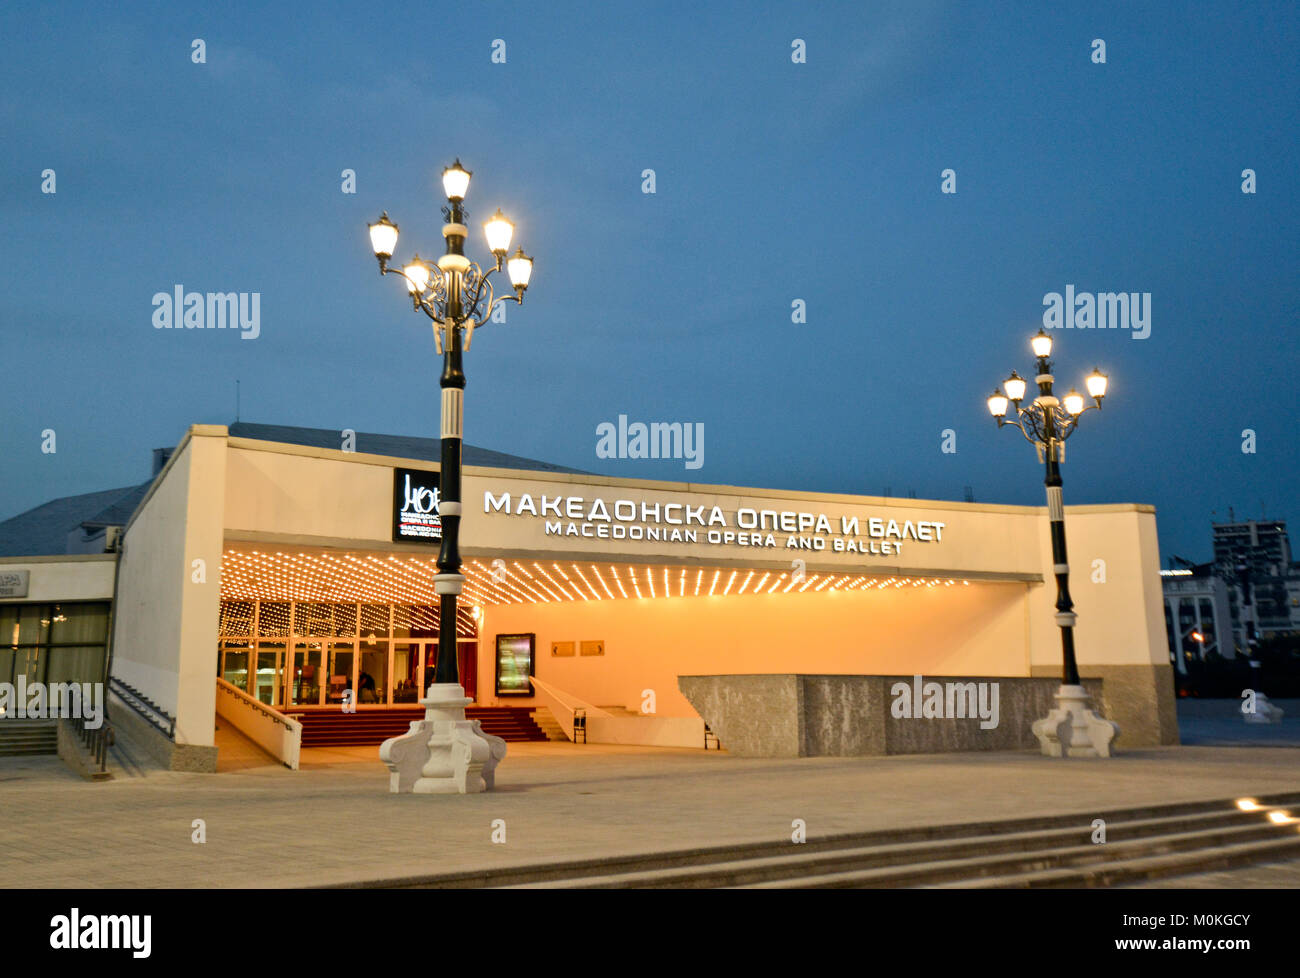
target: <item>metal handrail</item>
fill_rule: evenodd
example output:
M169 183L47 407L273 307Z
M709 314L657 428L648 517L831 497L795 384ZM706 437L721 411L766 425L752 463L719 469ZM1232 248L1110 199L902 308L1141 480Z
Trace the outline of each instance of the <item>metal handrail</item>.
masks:
M167 736L169 740L174 740L176 719L145 696L138 690L114 676L109 676L109 689L116 692L125 704L130 707L146 721ZM151 711L166 722L164 723L149 714L146 710Z
M720 740L707 723L704 724L704 749L709 750L711 742L717 746L717 749L721 750Z
M275 722L283 725L292 732L293 728L293 720L285 715L273 709L224 680L218 677L217 688L263 713Z
M59 722L72 724L75 736L90 756L94 766L99 773L107 772L107 759L108 747L114 743L113 727L107 722L107 715L105 710L99 726L94 728L88 727L87 717L61 717Z

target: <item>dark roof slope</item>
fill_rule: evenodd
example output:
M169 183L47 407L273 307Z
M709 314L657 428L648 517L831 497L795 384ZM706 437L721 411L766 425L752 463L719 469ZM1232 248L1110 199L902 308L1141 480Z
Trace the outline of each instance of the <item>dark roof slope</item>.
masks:
M82 524L106 513L126 513L119 522L124 524L151 483L143 485L58 498L22 513L0 523L0 556L25 556L62 555L68 553L68 534Z
M152 480L127 490L108 506L81 521L81 525L88 527L125 526L142 501L152 484Z
M0 522L0 556L29 556L62 555L70 552L69 534L83 526L95 530L108 526L121 526L126 524L152 484L152 480L135 486L59 498ZM229 434L234 437L332 449L341 448L341 433L337 430L236 422L229 426ZM441 452L438 439L357 432L355 446L357 452L438 462ZM464 465L588 475L576 469L466 445L462 447Z
M341 432L336 429L323 429L236 422L228 427L230 436L337 450L341 448ZM385 456L417 459L434 462L440 461L440 440L431 438L356 432L355 451ZM591 474L574 469L464 444L462 458L465 465L576 474Z

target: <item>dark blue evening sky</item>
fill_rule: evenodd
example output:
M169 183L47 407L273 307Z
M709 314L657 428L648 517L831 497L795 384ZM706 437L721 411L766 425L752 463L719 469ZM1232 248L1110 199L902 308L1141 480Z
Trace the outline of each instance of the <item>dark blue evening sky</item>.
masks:
M1161 552L1208 560L1210 519L1297 513L1297 155L1300 19L1295 3L907 3L260 5L7 3L0 12L3 241L0 519L56 496L143 482L153 447L174 444L189 424L233 421L238 378L245 421L437 436L437 368L428 321L412 312L395 279L378 277L364 227L384 209L403 227L398 256L441 252L438 173L457 154L475 174L468 197L473 253L484 256L480 225L499 204L538 263L526 304L476 336L467 363L466 441L609 475L921 497L1041 504L1041 468L1019 435L993 429L983 399L1011 368L1032 370L1028 345L1049 291L1152 293L1151 336L1137 341L1126 329L1057 332L1057 375L1068 388L1096 364L1111 375L1112 396L1069 443L1066 502L1149 502L1158 506ZM704 467L596 458L596 425L628 419L704 423ZM188 290L261 293L261 335L152 328L152 296L181 284ZM957 194L939 192L943 169L956 170ZM791 323L792 300L807 301L807 324ZM355 169L357 193L341 193L341 170ZM1240 192L1245 168L1257 171L1258 193ZM506 40L507 63L491 63L493 39ZM206 64L191 62L192 39L206 41ZM1092 39L1106 41L1106 64L1091 62ZM791 63L793 39L806 41L807 63ZM42 430L56 431L57 453L42 454ZM1241 452L1244 428L1256 431L1257 453ZM43 170L56 171L56 194L41 193ZM645 168L655 169L656 194L641 193ZM956 431L956 453L940 451L946 428Z

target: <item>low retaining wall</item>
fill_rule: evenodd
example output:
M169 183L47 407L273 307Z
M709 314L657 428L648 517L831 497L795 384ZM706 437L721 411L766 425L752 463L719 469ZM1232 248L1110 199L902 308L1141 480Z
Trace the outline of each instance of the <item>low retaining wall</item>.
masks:
M215 773L217 769L217 746L177 744L143 718L110 689L109 694L109 716L116 736L125 735L128 740L166 769L171 770L204 773Z
M1053 709L1060 678L923 676L919 690L914 676L778 675L680 676L677 685L719 739L722 747L734 755L760 757L857 756L1038 748L1030 725ZM927 684L954 684L996 684L996 700L991 686L985 686L982 702L977 693L971 702L989 707L996 703L996 726L980 716L926 716ZM1084 679L1083 684L1094 698L1094 708L1104 700L1102 680ZM895 716L894 702L905 699L910 716ZM961 688L945 699L946 708L964 701Z
M658 717L653 716L635 717L589 716L586 721L587 742L592 743L637 746L704 748L704 720L696 718Z

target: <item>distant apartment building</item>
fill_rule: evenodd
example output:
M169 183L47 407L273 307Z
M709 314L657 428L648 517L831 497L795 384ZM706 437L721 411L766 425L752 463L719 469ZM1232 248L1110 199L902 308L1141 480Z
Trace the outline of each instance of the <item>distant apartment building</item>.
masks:
M1243 651L1259 640L1300 630L1300 568L1294 564L1285 520L1250 520L1213 525L1214 562L1220 577L1227 583L1234 644Z
M1236 653L1233 641L1228 588L1224 580L1216 575L1214 565L1206 563L1189 568L1161 571L1165 608L1166 630L1172 663L1180 674L1187 674L1189 661L1202 660L1212 653L1231 659Z
M1247 654L1262 639L1300 631L1300 565L1294 564L1285 520L1250 520L1212 524L1214 560L1203 564L1183 563L1185 567L1161 571L1165 606L1166 628L1171 660L1180 672L1187 673L1187 662L1215 653L1226 658Z

